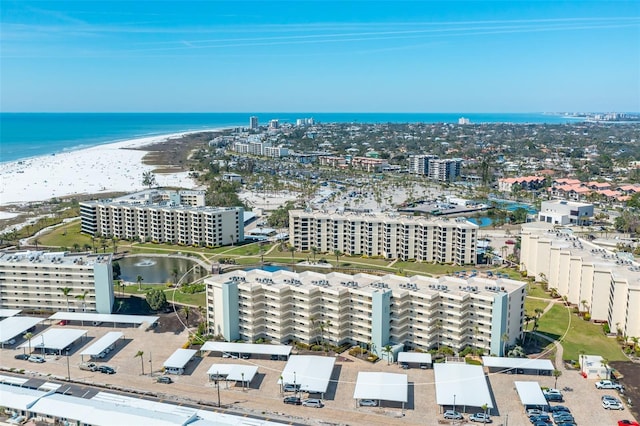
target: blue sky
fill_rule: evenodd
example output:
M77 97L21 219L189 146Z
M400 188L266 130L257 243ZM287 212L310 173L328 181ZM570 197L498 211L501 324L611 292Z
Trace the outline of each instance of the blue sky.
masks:
M366 1L194 1L4 1L0 18L0 110L5 111L99 111L237 112L254 111L373 112L541 112L564 111L640 111L640 1L626 1L394 1L378 2Z

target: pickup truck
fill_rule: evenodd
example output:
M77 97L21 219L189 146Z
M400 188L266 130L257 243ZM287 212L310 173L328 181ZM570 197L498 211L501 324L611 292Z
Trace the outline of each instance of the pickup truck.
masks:
M97 367L98 367L97 364L93 363L94 362L91 362L87 363L82 363L78 366L81 370L90 371L96 371Z

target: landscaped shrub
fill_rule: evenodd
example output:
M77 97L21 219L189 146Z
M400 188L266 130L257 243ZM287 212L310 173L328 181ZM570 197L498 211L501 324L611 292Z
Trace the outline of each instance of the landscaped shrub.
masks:
M605 334L609 334L610 332L610 328L608 323L603 323L602 325L603 331Z
M590 313L586 312L583 317L585 321L589 321L591 320L591 316Z
M313 351L322 351L324 349L322 345L313 345L310 349Z

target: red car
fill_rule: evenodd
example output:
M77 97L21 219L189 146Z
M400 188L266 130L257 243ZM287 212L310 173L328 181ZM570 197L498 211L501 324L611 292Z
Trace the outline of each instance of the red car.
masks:
M67 323L67 321L65 320L61 320L58 324L58 325L65 326Z
M638 422L629 420L619 420L618 422L618 426L640 426L640 425Z
M505 244L509 245L513 245L516 244L516 241L512 240L506 240Z

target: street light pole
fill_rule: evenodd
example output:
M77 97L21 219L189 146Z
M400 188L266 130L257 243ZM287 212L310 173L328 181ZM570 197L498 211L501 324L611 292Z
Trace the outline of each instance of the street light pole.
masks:
M453 411L456 411L456 396L454 393L453 398Z
M150 377L153 377L153 373L152 358L152 354L150 350L149 355L150 371Z
M221 407L220 390L220 382L219 384L220 378L219 371L216 371L216 379L215 383L217 387L218 406L219 409Z
M67 371L68 369L68 381L70 381L70 370L69 355L69 351L66 351Z

